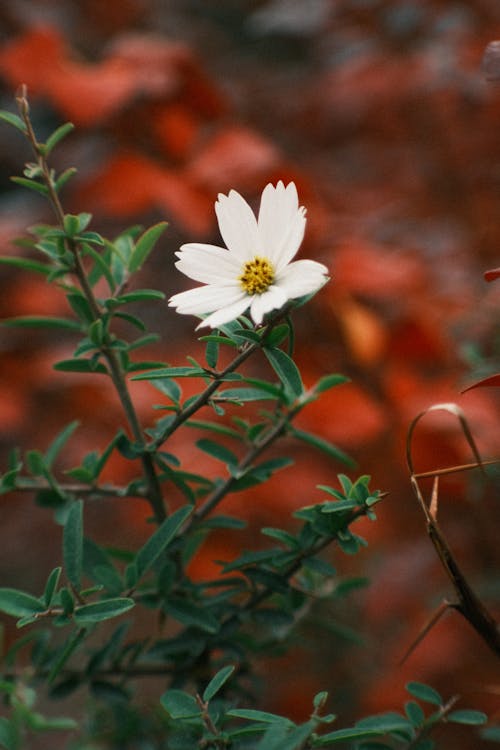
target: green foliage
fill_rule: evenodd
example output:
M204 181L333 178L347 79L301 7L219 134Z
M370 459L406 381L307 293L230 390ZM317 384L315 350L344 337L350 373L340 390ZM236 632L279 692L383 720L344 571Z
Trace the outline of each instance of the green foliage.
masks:
M322 494L295 511L293 523L284 518L284 528L263 527L261 543L229 560L219 560L220 576L200 583L190 575L190 566L210 534L244 529L244 520L216 512L220 503L232 493L262 485L293 462L287 455L264 455L286 438L320 452L334 463L355 468L350 457L326 439L295 426L297 414L325 391L342 386L348 379L338 374L326 375L308 389L293 358L294 335L291 314L306 301L301 299L270 315L258 329L244 316L203 337L206 365L188 357L186 366L135 358L137 352L157 341L140 315L142 305L165 301L161 290L134 288L135 275L147 260L167 226L163 221L146 230L133 226L110 240L93 231L90 213L65 214L57 194L75 170L55 174L46 159L73 127L69 124L59 127L41 144L32 131L27 103L21 96L20 116L0 111L0 118L28 137L35 159L15 182L48 198L56 214L56 225L32 227L25 247L44 259L4 258L0 261L23 272L39 272L66 297L70 317L26 316L3 320L5 326L56 329L75 342L72 356L54 364L57 371L109 378L121 406L126 427L118 430L108 445L82 456L77 466L64 469L64 453L79 424L76 420L61 428L46 449L13 450L0 481L0 492L33 492L38 505L52 512L63 533L59 563L48 574L40 597L13 587L0 588L0 610L27 630L7 651L1 683L9 715L0 718L0 746L12 750L28 747L30 732L76 730L73 720L45 717L34 710L37 688L54 699L84 689L92 701L89 716L73 748L126 747L133 736L140 747L153 747L146 738L159 736L158 747L180 750L219 748L266 750L309 750L328 747L429 749L435 746L429 736L434 726L445 721L474 726L484 723L486 716L475 710L453 710L433 688L412 681L404 714L392 712L362 719L352 727L331 729L336 716L323 712L329 696L324 690L313 697L310 717L300 724L251 704L254 665L261 655L285 647L315 599L328 598L334 605L367 580L359 577L343 580L331 562L329 549L333 546L352 556L367 544L353 529L358 518L376 519L374 507L382 498L366 474L352 479L340 473L336 487L317 485ZM136 549L107 547L83 533L89 502L148 502L152 515L151 533ZM180 429L193 438L197 449L215 461L217 475L208 477L185 469L166 443ZM147 429L141 426L129 388L129 380L147 381L162 401L156 407L157 419ZM150 715L134 704L134 689L140 679L158 677L167 688ZM130 463L132 478L120 485L102 481L101 474L116 453ZM261 358L271 376L266 379L246 372L245 363L250 357ZM185 400L178 379L193 379L196 392ZM361 635L335 623L330 626L355 642ZM420 702L431 705L435 711L427 715ZM135 624L147 622L146 636ZM232 417L223 420L230 405Z

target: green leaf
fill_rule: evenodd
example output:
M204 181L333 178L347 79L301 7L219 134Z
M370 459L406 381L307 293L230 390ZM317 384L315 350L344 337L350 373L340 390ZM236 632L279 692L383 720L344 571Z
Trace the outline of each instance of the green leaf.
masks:
M217 434L226 435L241 441L243 438L240 432L223 424L206 420L193 420L189 419L185 424L190 427L203 430L211 431Z
M106 368L103 364L92 359L69 359L60 361L53 365L54 370L66 372L91 373L96 373L107 374L108 372Z
M80 324L76 321L69 319L46 316L21 316L13 318L3 319L2 324L11 327L23 327L46 328L63 329L80 331Z
M94 322L94 314L86 297L80 291L76 291L67 294L67 300L76 316L82 321L87 324Z
M317 738L314 743L314 748L318 747L327 746L339 743L344 743L349 740L360 740L381 735L380 731L372 729L365 729L354 727L353 728L341 729L330 732Z
M213 457L221 461L231 468L235 468L238 464L239 460L237 456L230 450L224 446L211 440L206 438L196 441L196 446L201 450Z
M265 723L284 723L292 727L294 726L292 721L278 715L263 711L254 709L237 709L231 709L226 712L226 716L244 719L250 721Z
M22 132L25 136L27 133L27 129L25 124L23 120L17 115L8 111L4 110L0 110L0 119L6 122Z
M43 184L35 181L35 180L24 177L11 176L11 181L21 186L38 193L46 197L48 194L48 188Z
M484 724L489 720L486 714L480 711L468 709L464 709L462 710L456 710L449 713L446 718L449 722L468 725L480 725Z
M86 630L82 628L74 633L63 646L55 662L52 667L47 679L48 684L51 685L61 670L73 653L84 639L86 636Z
M135 376L130 379L135 380L151 380L161 378L161 379L174 377L194 377L205 376L207 375L206 371L198 367L184 366L164 368L141 375Z
M135 606L134 600L126 597L118 597L103 600L93 603L75 607L73 617L77 624L82 625L87 625L99 622L113 618L123 614Z
M237 387L218 391L214 398L217 402L224 401L246 402L263 400L276 399L276 395L272 393L266 393L263 389L247 387Z
M205 689L202 697L203 701L207 702L211 700L221 688L233 673L236 667L230 665L221 669L211 680Z
M0 746L8 750L19 750L20 747L18 735L18 730L15 725L15 722L10 721L5 717L0 717Z
M17 618L33 616L38 613L45 611L45 605L37 598L22 591L10 588L0 588L0 611Z
M53 569L48 577L43 596L44 602L47 608L51 606L61 575L62 569L60 566Z
M104 276L109 287L112 292L115 290L115 283L107 263L102 254L90 245L84 243L82 248L84 253L91 256L95 264L93 272L89 277L92 286L95 285L101 276Z
M279 349L269 349L265 348L264 352L273 369L278 376L286 391L292 398L298 398L303 392L303 386L299 370L292 359L286 353Z
M48 156L55 146L67 135L74 129L74 125L70 122L67 122L59 127L51 134L47 140L44 145L45 156Z
M85 230L93 217L90 213L81 213L77 215L69 214L64 215L64 230L67 236L74 237Z
M440 694L430 686L417 682L410 682L406 684L406 689L412 696L429 703L439 706L443 706L443 700Z
M217 365L219 352L219 346L218 342L211 340L207 342L205 350L205 358L207 363L210 368L215 369Z
M141 578L145 573L168 546L181 526L193 510L192 506L187 505L175 511L172 515L168 517L146 542L137 553L135 561L138 578Z
M165 300L165 294L160 291L152 289L142 289L136 291L121 295L118 297L112 298L112 302L120 305L134 302L138 302L154 300Z
M484 740L495 742L500 742L500 726L491 726L481 730L480 735Z
M194 698L188 694L180 690L172 689L162 695L160 700L163 707L173 720L186 719L201 716L201 709Z
M154 247L157 241L168 225L167 222L161 222L147 229L137 241L128 262L128 268L130 273L133 273L140 269Z
M331 388L351 381L349 378L343 375L339 374L331 374L321 377L319 381L315 384L314 389L316 393L321 393Z
M65 570L68 579L76 590L80 590L83 561L83 500L78 500L70 508L64 528L63 533L63 555Z
M362 719L356 723L356 727L363 729L368 729L375 730L382 734L403 731L405 732L410 731L412 737L413 728L410 722L403 716L396 712L385 712L387 713L367 717Z
M336 460L353 468L357 465L348 455L332 443L320 437L313 434L291 426L289 433L297 439L310 445L315 448L320 450Z
M288 323L284 323L274 327L265 335L264 344L267 347L271 348L275 348L279 346L290 334L290 326Z
M164 607L164 611L177 621L187 626L193 626L207 633L214 634L218 632L219 628L219 623L212 614L198 604L177 597L168 599Z
M0 264L16 267L26 271L33 271L47 276L52 270L50 266L35 260L13 256L6 256L4 257L0 257Z
M79 425L79 421L75 420L67 425L57 436L50 445L45 454L45 464L49 469L52 467L53 463L68 440Z
M64 171L56 180L54 185L56 192L59 192L65 185L71 177L77 173L77 169L73 167Z

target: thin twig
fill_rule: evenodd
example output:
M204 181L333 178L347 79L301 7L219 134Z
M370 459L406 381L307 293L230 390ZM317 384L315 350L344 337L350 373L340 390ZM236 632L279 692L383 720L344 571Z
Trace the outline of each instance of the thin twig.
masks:
M116 390L134 439L145 450L143 432L135 408L129 393L125 377L118 359L113 349L107 333L100 350L108 365L108 371ZM43 151L42 145L38 142L32 126L27 97L26 87L23 86L17 99L19 110L27 131L27 136L42 174L44 183L47 189L49 201L53 209L60 228L64 231L64 211L57 193L52 175ZM150 503L157 522L161 523L166 517L165 505L153 458L149 452L143 451L140 457L142 464L145 478L149 489L147 498ZM74 273L77 278L91 311L94 321L102 318L101 310L88 281L81 259L79 249L79 243L71 238L67 237L65 243L74 260Z

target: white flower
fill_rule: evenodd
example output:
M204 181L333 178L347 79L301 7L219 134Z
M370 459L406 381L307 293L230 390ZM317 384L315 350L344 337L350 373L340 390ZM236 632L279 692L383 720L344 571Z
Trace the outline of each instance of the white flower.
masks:
M299 207L296 187L293 181L286 186L281 181L275 186L268 184L263 191L257 220L246 201L233 189L227 195L219 194L215 209L221 234L227 248L199 243L184 244L177 253L176 267L190 278L206 285L173 295L168 302L180 313L199 315L210 313L199 325L216 328L237 318L250 308L250 314L255 324L260 325L265 314L272 310L282 308L288 300L298 298L318 290L327 280L328 269L320 263L310 260L291 261L296 254L303 239L306 220L304 207Z

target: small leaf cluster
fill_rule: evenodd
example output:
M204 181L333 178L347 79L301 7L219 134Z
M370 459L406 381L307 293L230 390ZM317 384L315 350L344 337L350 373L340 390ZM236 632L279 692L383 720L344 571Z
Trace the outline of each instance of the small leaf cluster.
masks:
M336 721L336 715L322 712L329 695L324 691L314 696L312 713L306 722L298 724L285 717L260 710L233 707L230 698L217 696L231 676L234 669L230 666L221 669L209 683L201 696L174 689L168 690L161 698L162 705L169 717L173 730L171 747L177 750L187 750L195 746L206 748L230 748L234 750L309 750L316 748L350 747L354 750L434 750L436 743L429 735L435 727L445 722L474 726L483 725L488 719L482 712L474 710L451 710L436 690L422 683L410 682L406 687L412 699L405 704L405 713L389 712L364 718L351 727L329 730L328 725ZM435 710L427 716L416 698L422 702L435 706Z

